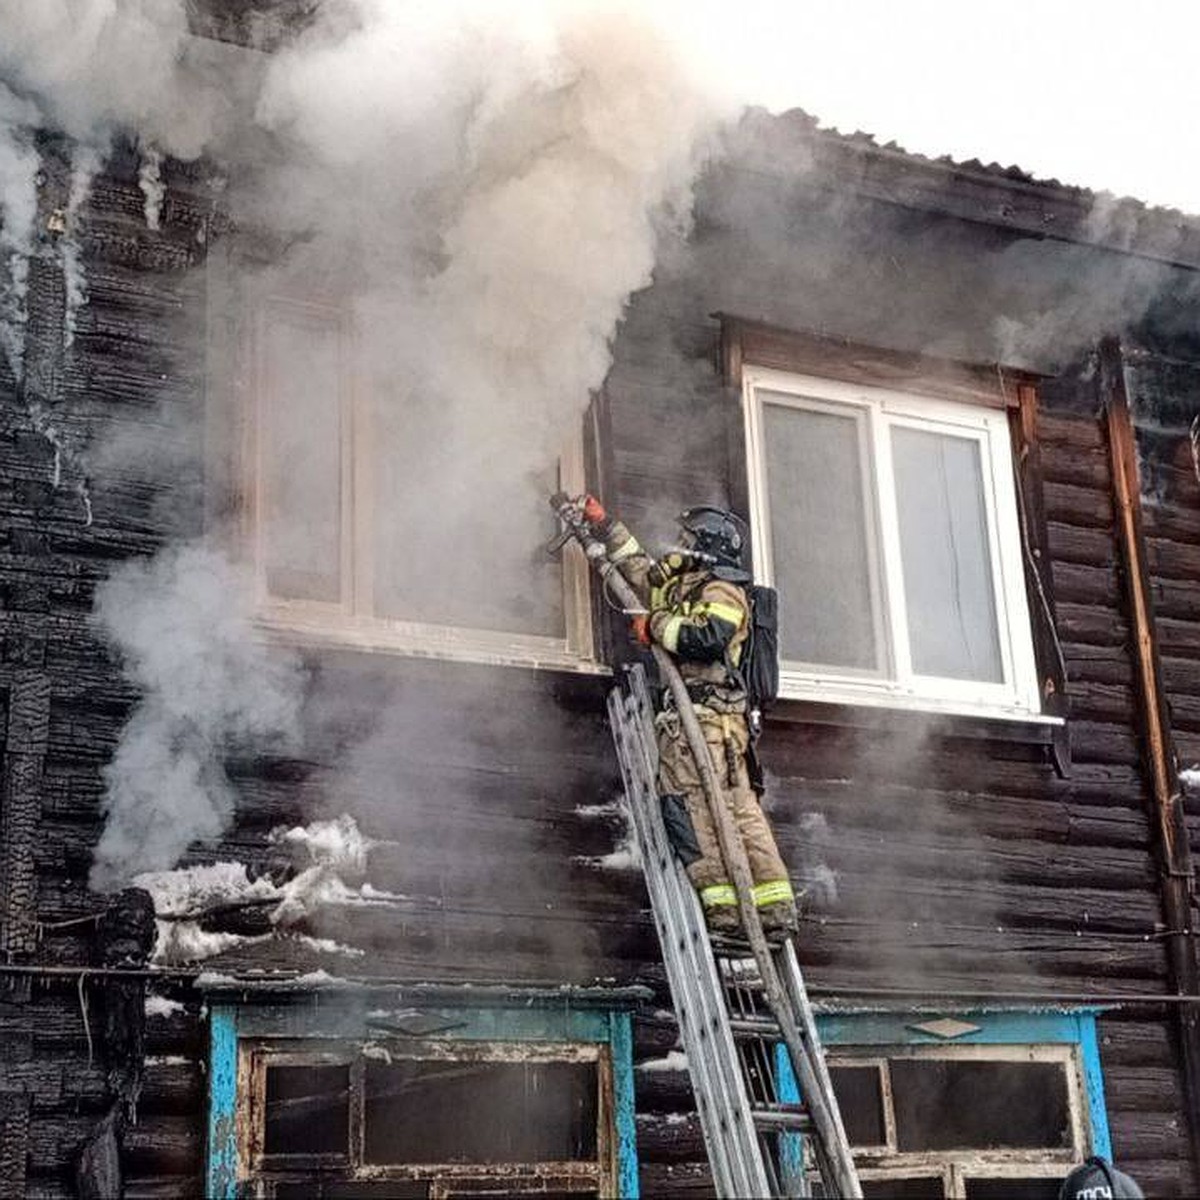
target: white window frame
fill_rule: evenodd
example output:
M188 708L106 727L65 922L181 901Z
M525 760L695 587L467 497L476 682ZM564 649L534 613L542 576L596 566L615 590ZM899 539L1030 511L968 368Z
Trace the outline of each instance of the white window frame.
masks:
M271 311L285 312L334 324L351 354L356 336L348 309L331 299L259 294L253 308L250 382L242 457L245 536L253 554L258 612L264 628L294 643L343 646L378 653L570 671L587 674L608 674L610 669L596 658L592 624L589 567L581 551L573 541L562 549L564 637L556 637L406 620L376 615L372 610L372 584L370 450L372 443L369 415L352 368L345 366L338 401L341 415L342 461L340 596L336 602L290 599L273 596L268 591L265 546L265 458L259 437L265 393L261 347ZM580 430L562 450L559 461L559 489L575 495L586 490L581 414ZM546 533L549 538L554 530L547 505Z
M789 698L1026 720L1054 720L1042 717L1025 577L1009 424L1005 411L925 395L748 365L741 371L752 541L756 580L774 586L770 512L764 450L763 410L766 403L845 415L848 409L859 413L867 520L869 571L883 609L874 604L877 640L885 660L881 670L836 670L814 664L781 661L780 695ZM897 510L888 434L896 426L970 437L980 445L994 598L1003 682L984 683L918 675L912 668L906 617ZM762 398L764 390L775 394L769 403Z
M871 1047L859 1056L847 1045L826 1048L830 1067L875 1066L881 1071L881 1091L888 1145L851 1147L860 1178L869 1180L941 1176L945 1196L952 1200L965 1198L967 1180L985 1178L1035 1178L1060 1179L1091 1151L1085 1084L1079 1046L1071 1044L992 1044ZM1065 1073L1072 1145L1055 1149L974 1149L904 1152L897 1150L890 1062L908 1059L941 1061L1032 1062L1061 1064Z

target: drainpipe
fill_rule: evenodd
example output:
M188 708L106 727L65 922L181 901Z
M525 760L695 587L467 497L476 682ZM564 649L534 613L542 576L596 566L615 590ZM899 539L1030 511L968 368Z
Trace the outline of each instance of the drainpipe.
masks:
M1151 787L1151 825L1159 857L1161 897L1165 923L1170 985L1176 995L1196 995L1200 982L1191 917L1194 874L1163 682L1142 527L1137 453L1120 344L1114 337L1102 341L1099 354L1099 383L1108 436L1114 489L1116 538L1124 568L1124 584L1133 635L1136 666L1135 690ZM1200 1170L1200 1010L1196 1004L1179 1004L1177 1015L1186 1111L1194 1169Z

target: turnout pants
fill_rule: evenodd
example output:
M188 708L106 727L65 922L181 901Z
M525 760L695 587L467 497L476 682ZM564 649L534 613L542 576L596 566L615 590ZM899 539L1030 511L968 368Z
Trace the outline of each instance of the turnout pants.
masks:
M790 925L795 921L794 895L771 829L750 784L745 755L750 740L746 720L742 714L719 714L698 705L697 712L715 774L722 786L725 802L747 855L753 882L753 898L766 926ZM688 875L697 890L709 924L718 929L738 928L737 897L725 868L699 772L676 712L667 709L656 720L660 756L659 789L668 807L676 796L685 809L695 836L694 846L684 849L678 837L674 838Z

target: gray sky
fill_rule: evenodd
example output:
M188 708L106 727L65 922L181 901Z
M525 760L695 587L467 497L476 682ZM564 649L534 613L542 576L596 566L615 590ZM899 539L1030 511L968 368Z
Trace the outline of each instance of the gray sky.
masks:
M1200 213L1200 165L1195 154L1200 113L1200 74L1195 63L1200 40L1200 4L1168 0L1119 5L1107 0L1008 0L1003 4L966 0L752 0L690 0L679 26L695 39L697 56L728 77L740 98L775 108L802 107L845 133L860 129L919 153L1018 165L1036 175Z

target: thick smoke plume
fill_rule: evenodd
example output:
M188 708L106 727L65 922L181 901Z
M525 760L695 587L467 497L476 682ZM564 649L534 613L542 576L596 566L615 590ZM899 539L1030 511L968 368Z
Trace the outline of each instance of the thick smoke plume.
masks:
M240 220L293 248L247 284L261 295L329 295L353 323L357 387L371 399L376 612L447 625L488 624L516 634L540 633L558 602L550 569L530 579L530 548L546 527L545 495L556 487L555 459L610 365L609 344L630 293L650 282L659 245L687 228L692 183L712 130L733 106L701 80L668 10L594 3L442 4L333 0L319 6L308 27L271 56L232 54L189 37L185 0L49 0L34 6L0 6L0 159L1 249L10 261L0 320L12 373L21 375L24 283L37 209L34 129L54 129L75 141L77 174L62 259L68 298L64 329L68 345L88 289L79 268L79 221L89 182L119 135L141 146L140 184L151 234L163 216L162 154L186 159L205 153L230 180L229 202ZM98 597L97 618L144 696L106 773L106 824L92 883L110 887L141 871L171 867L192 840L217 837L230 820L234 799L220 762L232 743L290 735L301 700L298 674L265 652L255 632L244 572L208 548L167 549L153 563L120 568ZM299 494L268 515L278 545L303 549L319 542L320 518ZM318 411L286 396L283 426L303 431ZM321 448L300 445L290 467L297 478ZM283 390L303 391L303 365Z
M252 632L253 605L243 577L222 553L202 545L185 545L161 552L152 562L131 561L117 568L97 592L96 615L104 634L123 654L126 673L143 694L112 760L105 769L107 823L96 852L90 883L101 890L121 884L138 871L171 868L193 840L218 838L232 815L235 798L221 763L228 750L288 746L297 737L300 679L296 665L284 656L268 652Z

